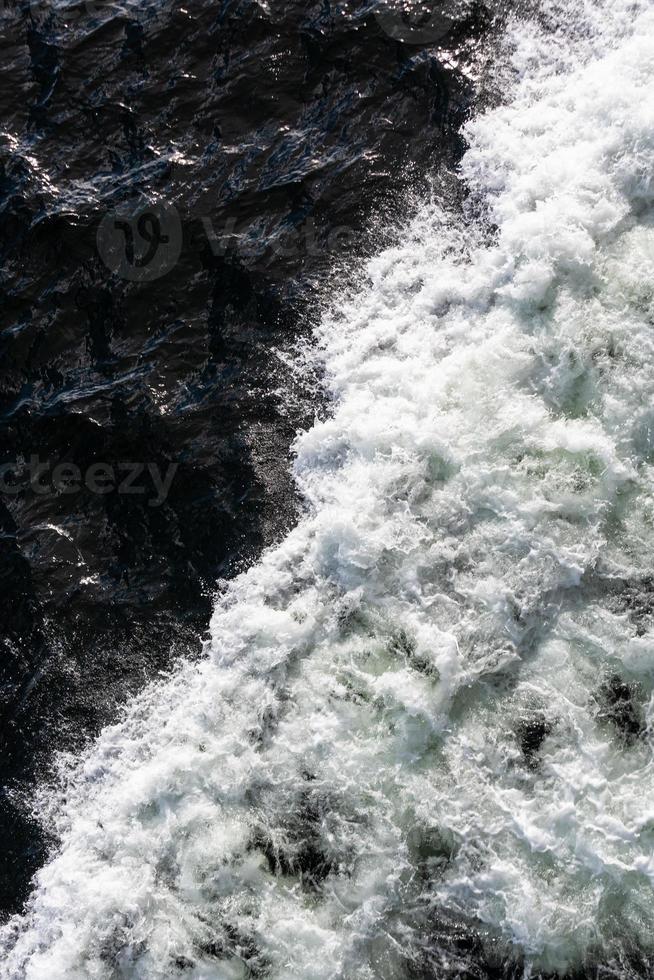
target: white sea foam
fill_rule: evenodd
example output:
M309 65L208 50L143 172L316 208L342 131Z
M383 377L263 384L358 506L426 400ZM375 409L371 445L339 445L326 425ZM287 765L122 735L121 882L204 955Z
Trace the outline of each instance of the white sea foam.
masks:
M14 980L108 980L112 978L215 980L261 976L282 980L403 980L515 962L534 970L563 972L654 953L654 762L654 640L650 572L654 525L654 16L650 2L548 4L551 33L523 23L510 27L515 79L510 100L472 123L462 177L497 229L490 245L488 230L453 221L430 205L416 217L409 240L369 263L369 285L325 317L318 339L334 400L333 414L297 441L296 474L307 504L307 515L281 546L230 585L214 611L208 657L147 690L70 770L62 793L44 794L38 806L62 845L39 876L27 913L4 928L2 976Z

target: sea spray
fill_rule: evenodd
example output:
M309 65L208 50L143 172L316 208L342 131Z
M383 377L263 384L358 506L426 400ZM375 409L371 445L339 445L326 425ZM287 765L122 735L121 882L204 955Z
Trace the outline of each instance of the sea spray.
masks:
M229 585L215 608L206 659L147 689L81 759L62 764L62 789L41 794L36 807L61 844L39 875L26 913L4 927L2 975L13 980L112 978L219 980L248 977L385 980L521 969L566 973L602 964L620 972L652 951L654 806L652 743L654 649L651 556L654 533L654 14L650 4L548 4L549 32L517 20L508 30L515 79L509 99L469 125L462 174L474 212L488 216L484 227L452 219L432 205L418 213L406 241L368 264L369 285L325 315L316 341L333 398L333 412L297 440L295 470L308 513L284 542Z

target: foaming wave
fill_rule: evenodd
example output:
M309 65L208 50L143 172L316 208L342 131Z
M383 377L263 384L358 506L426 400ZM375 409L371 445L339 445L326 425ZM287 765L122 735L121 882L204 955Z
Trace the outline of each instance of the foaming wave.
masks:
M369 263L369 285L325 317L317 339L334 399L333 416L298 438L295 468L308 513L283 544L229 586L215 608L206 659L147 689L81 759L62 765L62 792L42 794L38 810L62 843L40 874L26 913L4 927L2 975L13 980L112 978L227 980L247 977L388 980L517 970L569 973L600 963L622 975L654 952L653 619L651 553L654 534L654 184L654 14L649 3L548 5L548 17L569 22L543 36L534 25L512 25L515 81L511 101L471 123L462 177L495 228L494 235L427 207L416 217L408 240Z

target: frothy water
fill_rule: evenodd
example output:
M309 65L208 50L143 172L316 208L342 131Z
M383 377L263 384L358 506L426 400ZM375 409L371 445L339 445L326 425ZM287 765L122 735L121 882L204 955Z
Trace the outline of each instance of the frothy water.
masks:
M206 659L147 689L79 761L69 762L61 791L41 794L39 813L62 843L38 878L27 912L4 927L2 976L14 980L297 978L301 980L398 980L513 970L571 973L599 964L623 975L654 952L654 769L651 738L654 715L654 404L654 10L650 2L548 4L549 28L518 22L508 27L514 79L508 101L472 123L461 177L471 191L467 221L425 205L405 242L369 263L369 284L325 315L318 341L334 400L332 416L297 439L296 475L307 503L307 515L284 542L230 585L215 607Z

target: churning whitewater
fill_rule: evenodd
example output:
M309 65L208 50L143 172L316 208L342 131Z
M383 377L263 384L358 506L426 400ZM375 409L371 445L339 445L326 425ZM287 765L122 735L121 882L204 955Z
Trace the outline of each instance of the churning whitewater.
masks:
M2 930L3 977L12 980L165 979L226 980L257 976L280 980L394 980L518 971L571 973L600 965L624 975L654 954L654 573L654 9L651 2L579 2L540 5L538 21L509 24L503 70L512 76L510 97L469 125L461 178L469 190L469 216L452 217L430 204L416 218L406 241L369 263L367 286L335 303L317 338L334 399L331 417L297 439L295 471L307 504L306 516L285 541L229 586L215 607L207 656L146 690L80 760L62 764L62 787L43 792L35 806L60 845L37 878L28 908Z

